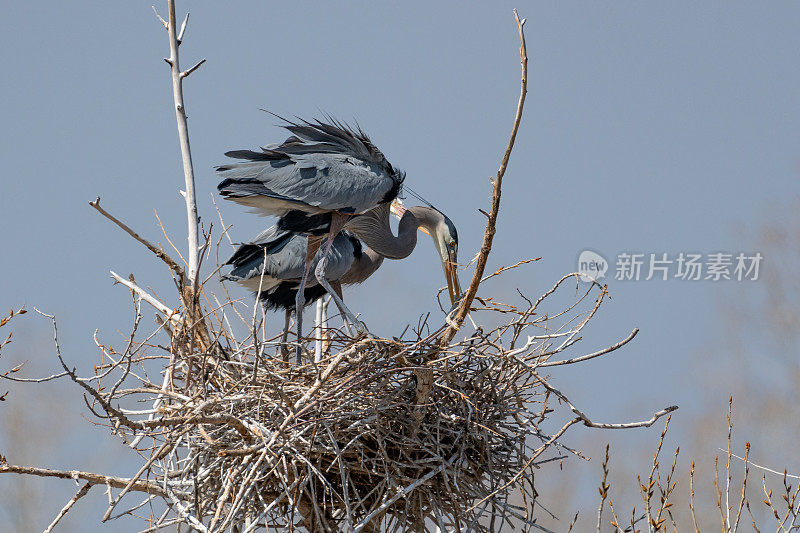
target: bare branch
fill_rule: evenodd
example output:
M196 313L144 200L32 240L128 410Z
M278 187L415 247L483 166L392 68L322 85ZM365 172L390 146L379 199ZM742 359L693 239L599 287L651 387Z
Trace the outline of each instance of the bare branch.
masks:
M573 413L577 415L585 426L602 429L627 429L641 427L650 427L660 418L678 409L678 406L670 406L657 412L649 419L644 421L627 423L598 423L594 422L585 414L571 403L571 402L565 395L542 378L535 372L531 372L534 378L549 391L557 396L562 402L568 406Z
M469 312L473 300L476 294L483 275L488 257L491 250L500 204L502 180L509 162L522 116L527 90L527 53L524 32L525 19L520 20L516 10L514 10L520 41L520 57L522 72L520 94L511 134L496 177L492 182L493 186L492 206L488 218L482 245L470 285L459 305L458 309L453 317L453 323L447 328L442 336L442 345L447 344L451 340Z
M181 323L180 314L178 311L170 308L142 289L135 283L131 280L126 280L116 273L112 271L109 272L115 281L124 285L141 297L141 298L167 317L167 319L177 325Z
M645 427L650 427L660 418L669 414L677 410L679 406L671 406L656 412L650 419L638 422L612 424L602 423L596 423L584 418L583 421L585 426L601 429L627 429Z
M602 464L603 475L599 489L598 489L601 497L601 501L598 508L596 529L597 533L602 533L602 519L604 504L609 495L610 486L607 482L608 478L609 468L608 470L610 445L606 443L605 454Z
M139 427L117 409L110 405L108 401L101 396L99 392L90 386L76 375L75 371L67 366L62 356L59 343L57 323L54 315L48 315L35 308L34 309L41 315L51 319L53 327L54 342L57 356L60 364L72 381L76 383L98 402L109 415L116 417L119 422L129 427L134 428Z
M509 266L504 266L500 267L493 273L486 276L481 279L481 283L482 283L509 270L514 269L522 265L541 260L541 257L533 258L534 259L521 260L514 264Z
M789 474L785 472L781 472L761 465L755 463L747 458L739 456L731 452L731 457L738 459L744 462L745 464L750 465L758 469L784 477L795 479L800 479L800 475ZM727 452L726 450L721 448L716 448L720 451Z
M185 181L185 199L187 212L188 230L188 283L193 284L196 278L199 259L198 211L195 195L195 183L193 165L189 140L187 118L182 89L182 81L184 77L181 72L179 61L179 48L180 42L176 29L175 0L168 0L168 29L170 52L168 63L171 69L173 90L173 95ZM182 38L188 18L188 14L181 29ZM199 67L202 62L193 68Z
M375 517L399 499L405 496L415 488L423 483L427 481L435 475L439 474L444 467L444 464L440 469L432 471L409 485L402 490L398 490L395 495L390 498L362 520L354 529L354 533L358 533L364 529L371 521ZM452 457L448 463L454 461L457 457Z
M155 15L160 22L166 30L168 28L168 24L158 12L155 6L152 6L153 11Z
M51 523L42 533L51 533L58 523L78 500L87 494L93 485L91 482L86 482L59 512Z
M180 77L183 78L187 77L195 71L206 62L206 59L204 58L196 64L187 70L180 73Z
M183 268L161 249L155 246L137 233L124 223L112 215L100 206L100 197L98 196L95 201L90 201L89 205L95 209L106 218L110 220L136 240L147 248L163 261L178 275L182 282L185 280L185 272Z
M114 488L123 489L130 481L131 479L75 470L58 470L30 467L17 466L5 463L7 464L0 464L0 474L10 473L14 474L38 476L39 477L53 477L62 479L83 480L94 485L108 485ZM160 496L167 496L161 487L156 484L146 481L139 480L134 483L131 489L136 492L143 492L153 494Z
M163 457L163 452L174 445L171 441L167 441L154 453L151 456L128 482L123 488L113 501L111 501L105 513L102 518L102 521L105 522L109 519L114 508L133 487L143 473L157 460Z
M179 45L182 43L183 39L187 26L190 14L191 13L187 12L179 30L177 38L177 41Z
M535 365L539 368L572 364L592 359L614 351L620 348L632 340L638 333L639 329L635 328L629 336L623 340L611 346L587 355L577 357L558 361L548 361Z

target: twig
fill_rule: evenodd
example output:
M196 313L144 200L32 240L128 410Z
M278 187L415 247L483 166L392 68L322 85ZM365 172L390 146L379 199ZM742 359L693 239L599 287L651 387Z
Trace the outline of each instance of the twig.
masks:
M105 217L114 223L137 241L142 244L168 265L178 276L182 282L185 280L185 272L183 268L161 249L155 246L137 233L123 222L112 215L100 206L100 198L99 196L88 204Z
M116 282L123 284L160 312L165 315L168 320L176 325L181 324L180 315L176 310L170 308L142 289L134 282L123 278L114 272L110 271L112 278L116 280Z
M783 477L784 476L788 478L800 480L800 475L796 475L788 474L785 472L780 472L776 470L757 464L750 460L744 457L739 456L731 452L731 457L741 460L747 465L751 465L756 468L761 470L775 474ZM717 448L719 450L727 453L725 449Z
M183 78L187 77L190 75L206 62L206 59L204 58L193 66L185 71L180 72L180 77Z
M374 517L378 515L396 501L410 492L418 486L424 483L434 476L438 474L451 462L456 459L454 457L440 468L432 471L408 486L401 490L397 491L397 493L386 501L381 504L381 506L376 509L364 518L354 529L354 533L358 533L364 529L371 521Z
M177 38L177 41L179 45L182 43L183 39L187 26L189 20L190 14L191 13L187 12L179 30Z
M20 370L23 367L24 363L19 365L4 373L0 374L0 379L5 379L11 381L25 383L42 383L63 377L69 374L65 371L45 377L41 378L18 378L10 376L9 373L16 372Z
M113 501L111 501L101 521L105 522L109 519L112 512L115 507L130 490L144 472L151 467L154 462L162 457L166 449L174 444L168 440L154 453L150 457L130 480Z
M638 333L639 329L635 328L629 336L623 340L611 346L593 353L569 359L557 361L549 361L537 364L537 368L566 365L584 361L598 357L614 351L631 341Z
M175 12L175 0L167 0L168 6L168 21L166 25L169 37L170 57L165 60L170 66L172 78L173 95L185 181L185 199L187 212L188 232L188 282L193 285L196 277L199 258L198 210L195 195L195 182L188 131L188 126L182 87L183 79L204 63L205 59L184 73L180 70L179 57L179 49L188 21L188 14L181 28L179 37Z
M729 396L729 401L727 417L728 426L727 443L727 448L725 468L726 472L725 499L725 518L724 525L730 530L731 523L730 510L731 512L730 497L730 484L732 479L732 475L730 466L731 452L731 438L733 425L732 420L732 405L733 397Z
M522 265L541 260L541 257L533 258L534 259L521 260L514 264L509 266L504 266L500 267L494 272L486 276L481 279L481 283L482 283L509 270L515 269Z
M168 24L158 12L155 6L152 6L153 11L155 15L165 29L168 29Z
M93 485L91 482L86 482L59 512L51 523L42 533L51 533L58 523L78 500L87 494Z
M750 443L746 442L745 465L745 469L743 477L740 500L735 519L733 528L733 532L737 531L739 526L740 520L746 501L746 492L749 469L749 465L747 460L750 450Z
M605 450L605 456L602 463L602 468L603 474L600 486L598 490L601 497L601 501L598 508L596 529L597 533L602 533L601 527L603 510L605 502L609 495L610 485L607 481L609 471L608 467L609 461L610 444L607 444Z
M690 491L689 508L693 526L695 533L699 533L699 529L697 525L694 500L695 495L694 484L694 476L695 464L693 460L690 468L689 483Z
M627 429L641 427L650 427L660 418L678 409L678 406L670 406L657 412L649 419L644 421L627 423L598 423L594 422L585 414L571 403L565 395L542 378L535 372L531 372L532 376L549 391L554 394L564 403L568 406L573 413L577 415L586 426L601 429Z
M130 479L117 477L94 473L75 470L58 470L30 467L17 466L8 464L0 464L0 474L9 473L42 477L54 477L62 479L78 479L86 481L94 485L108 485L114 488L123 489L130 481ZM143 492L153 494L160 496L166 496L165 491L156 484L146 481L139 480L133 484L131 490L138 492Z
M498 171L496 177L492 182L493 187L492 204L488 218L481 249L476 264L471 282L455 314L452 318L453 324L448 326L441 338L441 344L446 345L452 339L468 313L481 281L492 245L500 204L502 180L509 162L522 116L527 90L527 55L524 31L525 19L520 20L516 10L514 11L520 42L520 57L522 73L521 80L521 89L511 134Z
M544 452L548 447L550 445L557 441L571 426L581 421L581 418L574 418L563 425L559 431L552 435L550 439L537 449L537 450L526 463L511 480L485 497L477 503L471 506L468 510L472 510L485 501L487 501L498 493L512 484L521 476L540 454Z

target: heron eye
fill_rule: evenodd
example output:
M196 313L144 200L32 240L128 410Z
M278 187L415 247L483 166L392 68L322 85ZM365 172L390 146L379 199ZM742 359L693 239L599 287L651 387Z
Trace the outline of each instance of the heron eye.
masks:
M449 242L449 246L451 249L455 249L456 244L455 241L451 241Z

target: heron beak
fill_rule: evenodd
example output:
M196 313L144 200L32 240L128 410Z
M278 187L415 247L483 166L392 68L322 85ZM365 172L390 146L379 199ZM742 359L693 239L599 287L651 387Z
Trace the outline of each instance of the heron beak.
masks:
M443 262L443 267L448 287L448 290L452 305L455 306L460 300L462 295L457 270L457 263L453 254L448 254L449 256L447 260Z

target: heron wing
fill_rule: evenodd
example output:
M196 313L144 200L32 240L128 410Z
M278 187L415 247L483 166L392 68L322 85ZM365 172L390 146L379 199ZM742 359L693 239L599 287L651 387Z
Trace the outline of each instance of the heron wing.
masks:
M259 234L252 242L242 244L226 263L235 266L224 278L241 283L248 280L258 280L263 275L270 280L288 281L293 280L299 281L304 271L308 236L281 230L274 226ZM353 245L347 234L342 233L335 238L329 257L325 275L332 280L339 279L350 267L353 261L354 253ZM310 286L317 283L312 273L307 282ZM319 253L311 265L312 271L319 260Z
M293 234L291 232L280 229L275 225L263 231L252 240L241 244L232 255L224 264L239 267L251 261L258 261L262 259L265 252L269 255L280 252L285 245L290 241Z
M305 263L307 240L305 236L281 230L274 226L259 234L252 242L241 244L226 263L234 267L224 278L236 281L243 281L261 277L262 274L272 280L299 279L302 275Z
M387 173L385 169L376 164L337 154L313 153L292 156L289 160L250 160L218 167L217 172L224 178L217 187L222 195L233 200L248 199L253 204L253 197L266 197L264 210L274 214L281 214L285 210L284 203L294 204L295 208L310 212L339 211L345 213L361 213L370 209L382 202L390 201L397 196L402 180Z
M260 152L239 149L225 154L241 161L219 166L216 170L223 179L217 187L222 195L235 201L258 208L268 214L283 214L291 208L309 212L339 211L345 213L361 213L381 203L393 200L398 194L405 175L394 168L361 130L354 130L331 119L332 123L315 122L289 123L286 127L293 135L279 145L269 145Z

